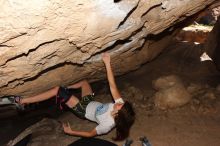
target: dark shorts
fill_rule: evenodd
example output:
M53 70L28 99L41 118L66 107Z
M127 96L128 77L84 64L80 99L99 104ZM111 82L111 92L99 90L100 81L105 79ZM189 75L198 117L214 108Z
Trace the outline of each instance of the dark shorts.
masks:
M69 100L69 99L72 95L70 91L71 90L65 87L60 86L58 92L57 96L59 97L57 98L61 98L59 99L64 101L62 102L65 102Z
M83 97L82 98L82 99L76 104L77 105L70 110L76 115L81 118L85 118L86 110L87 105L92 101L94 101L94 94L90 94L92 95L87 95Z

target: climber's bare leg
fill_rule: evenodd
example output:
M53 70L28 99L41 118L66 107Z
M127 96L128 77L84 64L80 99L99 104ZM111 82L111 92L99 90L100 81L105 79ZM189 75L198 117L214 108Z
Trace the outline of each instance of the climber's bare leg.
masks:
M75 88L73 89L81 88L82 92L81 94L82 98L83 96L92 94L93 92L90 85L87 80L83 80L75 84L68 86L68 88ZM70 108L71 108L75 107L78 102L79 102L78 98L73 95L72 95L70 99L66 102L66 105Z
M82 92L81 95L82 97L88 95L92 94L93 92L91 87L87 80L83 80L75 84L68 86L68 88L72 88L76 89L77 88L81 88Z
M54 87L56 88L53 88L47 91L37 95L31 97L25 98L20 99L20 103L22 104L26 104L38 102L46 100L51 98L57 95L57 93L59 89L59 87Z
M25 98L20 99L20 103L23 104L27 104L31 103L40 102L51 98L57 95L59 88L60 87L56 87L54 88L42 93L31 97ZM70 86L68 87L71 88L80 88L81 86L82 92L82 96L88 95L93 93L91 87L87 81L86 80L82 80L84 81L81 81L77 83ZM66 102L67 106L71 108L75 106L79 101L78 98L72 95L70 99Z
M73 94L65 104L70 108L72 108L76 106L76 105L79 101L79 99L75 96Z

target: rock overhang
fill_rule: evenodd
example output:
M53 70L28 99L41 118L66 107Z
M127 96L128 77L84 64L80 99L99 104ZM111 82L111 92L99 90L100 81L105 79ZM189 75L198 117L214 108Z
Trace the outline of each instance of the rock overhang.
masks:
M149 1L141 0L125 0L115 3L111 0L101 0L89 1L85 0L67 1L62 1L58 0L54 1L41 0L27 1L12 1L4 1L1 5L2 11L0 12L1 20L0 59L0 96L14 94L25 95L36 94L57 85L65 85L84 78L89 78L91 81L103 79L105 76L104 66L101 61L100 52L108 51L113 55L112 63L116 74L121 74L137 68L142 64L153 59L167 46L171 36L167 36L156 41L148 40L149 34L157 35L171 27L184 19L193 15L212 4L215 0L197 0L193 1L187 0L154 0ZM154 45L155 42L160 45Z

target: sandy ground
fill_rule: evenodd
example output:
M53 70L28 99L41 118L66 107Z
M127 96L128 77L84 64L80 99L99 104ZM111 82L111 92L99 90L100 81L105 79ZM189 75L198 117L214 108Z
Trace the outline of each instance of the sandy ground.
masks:
M167 112L161 113L163 112L157 112L151 115L150 116L146 114L146 111L137 113L143 115L143 117L138 117L136 123L133 128L132 133L132 137L137 140L140 135L146 135L149 139L152 145L157 146L186 146L184 145L191 146L218 146L220 143L220 133L219 135L220 127L219 122L220 118L219 113L204 115L198 114L186 109L177 109L179 110L174 110ZM134 145L138 145L137 141Z
M215 69L212 62L206 62L200 63L198 53L195 49L196 47L198 51L199 46L184 44L176 44L167 49L167 53L162 54L152 62L142 66L142 68L138 70L117 78L117 82L120 90L125 98L127 94L134 94L134 99L129 99L133 104L137 115L136 117L136 121L131 130L130 138L134 140L133 146L141 146L138 138L145 135L153 146L220 146L220 92L215 88L220 82L220 74ZM154 98L153 96L156 91L152 87L152 81L163 75L169 75L171 74L176 74L183 80L186 87L193 83L203 87L194 95L190 103L182 107L171 109L164 111L157 109L154 105ZM73 129L83 130L84 129L92 129L96 124L77 118L69 112L61 114L58 119L63 122L69 121ZM108 86L106 82L100 82L95 85L95 92L100 96L97 96L98 100L105 102L111 101L111 97L109 94ZM111 140L115 133L115 129L108 134L109 135L100 136L100 138ZM211 91L214 95L214 99L203 95ZM124 142L117 142L118 145L122 145ZM74 141L74 137L69 136L73 142ZM134 90L131 93L131 86Z

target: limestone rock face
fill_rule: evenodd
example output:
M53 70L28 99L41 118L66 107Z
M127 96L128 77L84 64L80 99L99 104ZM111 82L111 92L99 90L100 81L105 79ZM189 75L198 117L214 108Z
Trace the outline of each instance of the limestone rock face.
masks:
M190 101L191 97L191 96L184 86L182 82L178 77L174 75L169 75L171 76L167 76L159 78L153 82L153 87L159 92L156 92L154 96L155 100L154 99L155 105L155 106L159 108L164 110L170 108L175 108L184 105Z
M109 51L112 56L112 64L117 75L124 73L137 68L142 64L153 59L164 49L169 42L170 33L162 37L157 36L152 38L150 34L156 35L173 26L173 25L198 12L214 2L216 0L132 0L123 0L116 3L112 0L33 0L29 1L23 0L12 0L8 1L0 1L0 9L1 7L0 17L0 96L15 94L26 96L38 93L57 85L67 85L83 78L87 78L93 81L101 79L105 77L104 65L101 61L100 52Z

